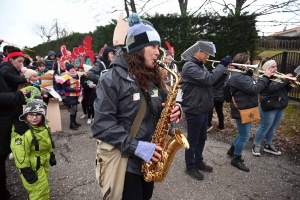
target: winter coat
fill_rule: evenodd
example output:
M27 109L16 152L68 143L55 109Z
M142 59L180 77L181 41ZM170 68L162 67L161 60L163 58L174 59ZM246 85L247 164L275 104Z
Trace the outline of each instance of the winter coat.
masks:
M55 74L58 74L58 65L56 59L56 55L54 51L49 51L48 54L48 56L46 60L43 61L45 62L47 71L50 70L52 70L53 69ZM50 59L51 54L52 55L55 55L54 59Z
M265 99L274 98L280 98L281 104L280 110L281 109L283 109L287 107L288 103L288 92L290 92L291 91L293 87L290 85L288 81L286 81L283 83L281 83L273 81L269 81L266 88L261 91L260 95L261 101Z
M183 112L188 113L194 114L207 113L213 109L213 102L212 85L224 74L225 68L224 66L220 64L215 67L210 73L203 64L203 63L199 61L195 58L191 57L184 65L182 69L181 78L181 83L183 95L182 98L182 104Z
M0 70L5 81L9 88L9 91L14 92L16 92L21 84L27 83L27 81L25 77L21 77L17 69L9 62L5 62L0 65ZM18 121L18 117L23 113L23 109L22 105L18 105L13 108L13 112L11 113L14 113L13 119Z
M78 88L80 87L80 83L78 79L79 79L78 75L75 77L71 77L70 75L66 74L62 76L65 80L65 81L62 85L63 90L65 91L66 101L67 104L70 105L79 104L78 99L80 92L76 92L76 88Z
M18 90L19 84L22 84L27 82L26 78L25 77L21 77L20 74L16 68L9 62L5 62L0 65L0 70L2 74L4 79L6 82L8 86L10 91L14 92Z
M256 81L252 76L252 74L250 74L250 75L237 72L232 72L231 78L230 81L230 88L233 94L234 94L234 98L237 105L240 110L252 108L258 106L258 93L259 93L266 87L269 80L269 78L265 76L264 76ZM234 105L232 101L231 101L230 105L231 109L231 114L233 119L240 119L240 115L238 110Z
M93 67L88 71L87 75L87 79L92 81L94 82L98 82L100 75L102 71L109 68L110 61L107 60L105 64L103 57L101 57L97 59Z
M80 82L83 88L84 96L85 97L83 97L87 106L93 106L93 104L95 100L97 97L96 93L96 89L94 88L92 88L88 85L91 84L95 84L96 86L97 82L92 82L92 81L87 79L86 77L86 73L84 74L80 77Z
M213 84L212 88L214 100L222 102L224 102L224 94L223 92L224 82L228 80L228 76L230 75L227 74L223 74L220 79L219 79Z
M43 126L34 126L30 125L36 138L38 145L38 151L35 145L33 139L32 133L27 124L27 130L24 134L20 134L16 133L14 127L12 129L10 146L12 150L14 157L15 164L19 171L22 182L29 194L29 198L34 200L41 199L50 199L50 189L48 180L49 174L50 159L50 155L53 151L50 135L51 131L49 125ZM30 184L26 179L22 171L23 169L28 169L34 173L37 177L36 181ZM47 129L49 129L49 134Z
M1 71L0 73L0 131L0 156L4 156L9 154L10 152L10 146L11 130L13 122L13 116L15 116L15 106L20 106L25 103L25 98L22 92L21 91L11 92L3 77Z
M150 142L162 110L162 103L166 101L167 95L167 91L158 89L153 83L149 89L148 89L151 95L151 100L153 107L154 117L147 106L147 108L142 122L135 138L132 137L129 133L134 120L141 105L143 92L135 82L129 77L127 69L128 64L125 59L121 50L119 50L116 54L111 64L112 68L107 72L101 75L96 89L97 97L94 103L95 113L94 121L92 128L93 137L108 143L119 149L122 154L129 154L129 158L127 166L127 172L136 173L134 174L142 175L141 169L142 159L134 155L136 149L139 141L145 141Z

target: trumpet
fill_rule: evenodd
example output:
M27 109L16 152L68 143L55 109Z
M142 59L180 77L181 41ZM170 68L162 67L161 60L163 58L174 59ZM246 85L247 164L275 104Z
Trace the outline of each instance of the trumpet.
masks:
M258 68L258 64L254 65L245 64L235 63L230 63L230 65L237 66L241 66L246 68L250 68L257 69ZM212 62L212 67L215 68L214 64L216 63L220 63L220 61L214 60L210 60L208 59L206 60Z
M295 77L291 77L287 76L284 74L277 71L276 71L274 75L273 76L280 79L286 79L290 81L297 81L297 78ZM258 75L263 74L266 72L263 70L258 70L257 69Z
M280 83L284 83L284 80L287 80L293 82L290 85L295 88L296 86L297 88L300 84L300 82L297 81L297 77L292 77L286 76L286 75L276 71L274 75L273 76L277 78L271 78L270 81L278 82ZM261 78L265 72L264 70L257 70L258 74L253 74L256 76Z

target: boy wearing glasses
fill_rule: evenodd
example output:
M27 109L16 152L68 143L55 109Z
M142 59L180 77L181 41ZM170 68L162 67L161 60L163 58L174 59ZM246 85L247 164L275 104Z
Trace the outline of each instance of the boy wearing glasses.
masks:
M50 190L48 181L49 171L49 165L54 166L56 162L53 152L54 146L51 136L51 131L46 119L46 115L47 105L43 101L41 97L36 97L28 101L23 114L19 117L20 121L24 121L27 125L24 131L16 131L17 127L13 126L12 130L10 147L14 155L14 159L16 166L19 170L23 185L29 193L29 199L50 199Z

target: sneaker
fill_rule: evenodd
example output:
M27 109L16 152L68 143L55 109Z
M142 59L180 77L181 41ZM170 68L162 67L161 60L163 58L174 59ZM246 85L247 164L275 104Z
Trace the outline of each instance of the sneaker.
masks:
M252 150L252 154L255 156L260 156L260 146L258 146L254 144Z
M204 179L204 175L201 173L195 168L196 167L190 169L186 168L185 173L192 177L193 178L197 180L202 180Z
M250 171L250 169L244 165L244 164L241 159L237 159L235 158L231 160L231 165L243 171L248 172Z
M208 126L207 128L207 132L211 131L213 128L213 126Z
M275 148L275 146L273 144L271 145L266 144L264 147L264 151L268 153L270 153L276 155L281 155L281 152Z
M9 160L13 160L14 158L14 157L13 153L10 153L9 156Z
M84 114L79 118L82 119L86 119L88 117L86 116L88 115Z
M92 124L92 119L88 119L87 122L87 124Z
M213 167L212 167L208 165L207 166L205 162L201 162L201 163L196 164L196 168L199 170L206 172L212 172L213 171Z

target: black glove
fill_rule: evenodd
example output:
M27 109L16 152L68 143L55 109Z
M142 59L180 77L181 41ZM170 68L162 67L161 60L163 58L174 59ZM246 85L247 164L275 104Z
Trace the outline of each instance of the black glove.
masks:
M24 168L20 170L22 171L20 172L24 175L23 176L29 184L32 184L38 180L38 178L34 171L30 168Z
M23 121L15 121L17 122L13 122L15 123L13 124L15 128L15 132L19 134L19 135L23 135L29 128L27 124Z
M232 61L231 57L229 56L225 56L227 57L222 58L220 62L220 64L224 66L225 67L227 67Z
M57 164L56 160L55 155L52 151L50 154L50 158L49 162L51 166L53 166Z

